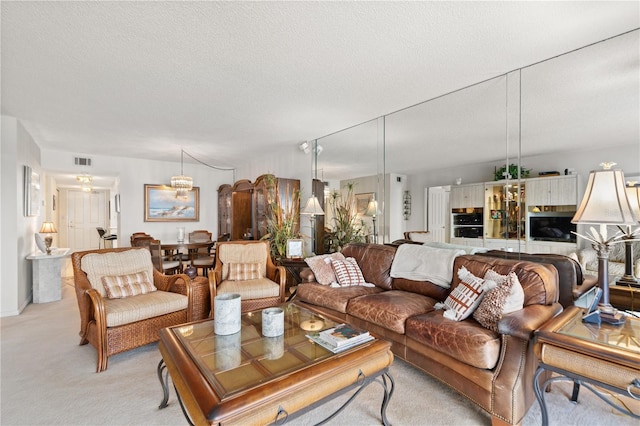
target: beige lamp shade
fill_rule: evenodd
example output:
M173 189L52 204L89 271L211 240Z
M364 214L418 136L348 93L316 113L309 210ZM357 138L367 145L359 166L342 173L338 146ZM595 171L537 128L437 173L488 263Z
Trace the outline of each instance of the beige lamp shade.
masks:
M373 199L372 198L369 202L365 213L366 216L376 217L378 213L378 204L374 197Z
M324 211L320 205L318 198L314 195L307 200L306 204L300 213L306 215L310 215L314 216L319 215L324 215Z
M587 184L586 190L580 205L575 215L572 220L573 223L586 224L596 224L633 225L637 224L640 218L631 205L626 193L624 176L622 170L607 169L606 165L604 170L591 171Z
M628 186L625 188L628 199L631 205L632 210L636 216L636 218L640 220L640 185L634 185L632 186Z
M53 222L43 222L41 227L39 231L39 233L57 233L57 231Z

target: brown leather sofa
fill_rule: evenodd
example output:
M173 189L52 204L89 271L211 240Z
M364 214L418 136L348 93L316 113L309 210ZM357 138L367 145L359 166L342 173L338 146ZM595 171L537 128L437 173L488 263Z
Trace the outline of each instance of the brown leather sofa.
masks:
M302 271L301 276L305 281L298 286L296 302L336 320L367 329L375 335L391 342L393 353L456 390L490 414L493 424L519 424L535 400L532 381L538 363L533 351L532 339L534 331L562 310L562 306L558 303L558 272L553 265L475 255L458 256L454 263L454 271L463 266L480 278L491 268L504 275L512 271L516 273L525 292L524 309L503 316L498 325L499 333L486 329L472 318L457 322L445 319L441 310L435 310L433 305L444 300L450 291L427 281L417 281L390 277L390 269L397 248L393 246L370 244L349 244L341 252L347 257L354 257L360 266L366 281L376 286L329 287L316 283L310 270ZM454 272L451 289L458 285L459 279Z

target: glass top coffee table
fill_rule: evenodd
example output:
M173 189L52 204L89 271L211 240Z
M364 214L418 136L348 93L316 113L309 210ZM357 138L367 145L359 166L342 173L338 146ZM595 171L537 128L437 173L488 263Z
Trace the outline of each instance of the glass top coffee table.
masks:
M243 314L241 332L228 336L215 335L214 320L206 320L163 329L160 333L159 349L163 358L158 367L158 374L165 394L160 409L166 406L169 398L168 374L174 383L180 404L188 420L196 424L260 424L283 423L311 409L344 392L353 391L353 395L345 405L352 401L362 389L372 382L381 383L383 388L381 415L383 424L387 425L386 408L393 392L393 380L388 371L393 359L389 343L376 339L335 354L310 340L307 335L336 326L335 322L293 303L280 305L284 310L284 335L276 337L262 337L261 310ZM327 418L332 418L342 410L344 406Z

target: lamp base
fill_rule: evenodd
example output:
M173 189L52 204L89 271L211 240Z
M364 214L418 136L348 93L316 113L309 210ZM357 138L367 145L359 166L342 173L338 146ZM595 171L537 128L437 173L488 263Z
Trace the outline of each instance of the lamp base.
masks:
M51 255L51 248L53 240L53 237L49 235L47 235L46 237L45 235L44 241L46 249L46 253L47 255Z
M624 285L636 287L640 287L640 280L632 276L629 276L625 275L616 280L615 284L618 285Z

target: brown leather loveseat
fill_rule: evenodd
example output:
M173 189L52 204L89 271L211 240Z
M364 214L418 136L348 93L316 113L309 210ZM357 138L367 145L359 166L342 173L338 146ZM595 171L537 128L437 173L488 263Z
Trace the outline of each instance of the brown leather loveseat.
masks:
M442 310L435 310L434 305L445 300L448 294L461 281L454 272L451 289L445 289L427 281L414 281L390 276L391 267L397 247L373 244L349 244L342 250L343 256L356 258L365 279L376 286L333 287L316 283L310 270L303 271L302 278L310 281L298 285L296 302L330 317L368 330L377 336L391 342L393 353L456 390L490 414L494 424L519 424L535 399L532 381L537 365L532 342L533 332L563 309L558 302L558 273L553 265L473 255L462 255L455 258L454 271L464 266L475 275L481 277L491 268L504 276L513 270L518 277L525 293L524 308L504 316L498 323L498 333L483 327L471 317L459 322L445 319Z

